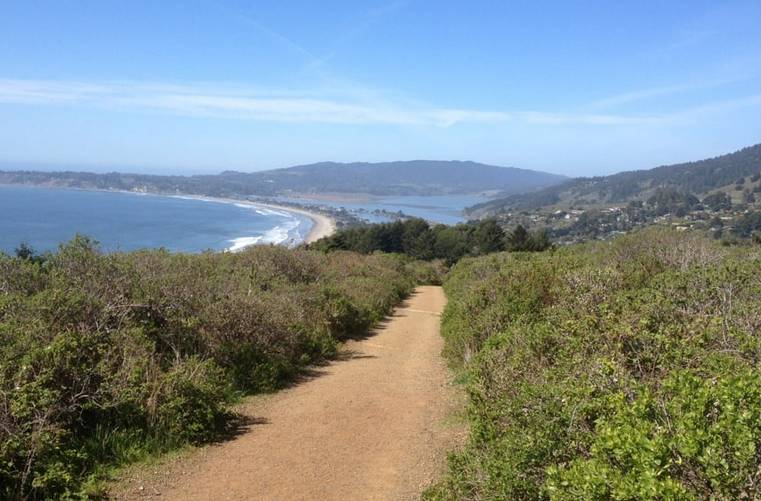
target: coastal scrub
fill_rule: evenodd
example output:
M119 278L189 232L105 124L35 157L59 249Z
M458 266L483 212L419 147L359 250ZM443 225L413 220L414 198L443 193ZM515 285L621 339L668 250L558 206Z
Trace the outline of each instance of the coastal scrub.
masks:
M226 406L242 394L274 390L296 377L304 366L335 355L339 341L363 334L416 286L408 259L387 255L363 256L348 252L322 253L271 246L254 247L238 253L175 254L160 250L104 254L88 238L78 237L50 255L13 257L0 254L0 499L72 498L97 494L91 486L105 467L124 463L189 443L202 443L223 436L236 421Z
M469 398L470 442L465 449L450 456L447 477L424 497L439 500L530 499L580 500L681 499L758 499L761 495L761 348L761 255L756 247L725 248L697 234L653 229L621 237L612 243L602 242L571 246L540 254L506 253L462 260L454 267L444 286L449 299L442 325L450 362L465 371Z

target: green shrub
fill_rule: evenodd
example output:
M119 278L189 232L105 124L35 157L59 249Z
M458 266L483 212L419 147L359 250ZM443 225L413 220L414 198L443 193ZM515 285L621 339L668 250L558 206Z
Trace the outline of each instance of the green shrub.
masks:
M675 373L664 382L657 396L646 391L632 399L621 393L611 396L610 413L596 422L595 437L588 457L574 460L570 464L550 469L547 489L553 499L692 499L711 496L716 499L757 499L761 494L757 479L759 463L757 456L761 437L761 377L754 371L745 370L737 375L708 379L686 372Z
M211 360L202 361L194 356L172 366L161 378L154 394L149 401L152 428L158 432L169 436L181 443L188 442L199 443L213 438L224 423L225 410L223 405L229 392L229 384L223 371Z
M761 497L761 374L759 370L761 315L761 255L751 247L727 249L697 235L650 229L615 241L575 246L540 255L502 254L461 261L452 269L444 286L450 300L442 318L448 358L467 372L471 434L467 448L451 456L448 475L425 495L430 499L750 499Z
M253 248L240 253L173 254L159 250L103 255L92 240L81 236L41 259L0 255L0 493L1 499L74 497L86 495L105 468L177 446L211 440L224 430L229 414L225 406L239 394L277 389L297 375L303 367L335 354L340 340L362 334L414 289L418 275L409 271L418 266L406 257L337 252L329 254L271 246Z

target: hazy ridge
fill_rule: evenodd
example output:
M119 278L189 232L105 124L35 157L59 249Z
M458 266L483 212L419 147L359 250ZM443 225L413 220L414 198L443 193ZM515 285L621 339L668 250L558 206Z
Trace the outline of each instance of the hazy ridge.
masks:
M151 175L115 172L101 173L66 171L0 170L0 183L36 185L90 189L110 189L117 190L191 194L213 196L268 196L291 193L365 193L382 196L468 194L488 191L508 193L516 193L534 190L562 182L566 177L544 172L482 164L474 162L416 160L410 161L375 163L343 163L327 162L256 172L225 171L219 174L182 176L178 175Z

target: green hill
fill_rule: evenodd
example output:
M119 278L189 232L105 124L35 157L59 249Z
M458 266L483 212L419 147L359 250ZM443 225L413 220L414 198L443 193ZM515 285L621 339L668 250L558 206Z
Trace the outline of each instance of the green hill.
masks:
M671 188L686 194L702 195L719 190L733 194L739 192L735 188L739 183L741 190L758 185L761 171L761 143L729 154L699 161L663 166L647 170L629 171L602 177L578 178L533 192L520 194L508 194L504 197L471 207L468 211L473 216L493 215L513 210L527 210L550 206L565 207L576 205L618 204L636 200L645 200L652 196L658 188Z

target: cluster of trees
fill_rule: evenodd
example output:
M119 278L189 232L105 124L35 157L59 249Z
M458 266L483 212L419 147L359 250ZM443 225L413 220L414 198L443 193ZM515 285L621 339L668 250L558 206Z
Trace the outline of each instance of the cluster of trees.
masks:
M334 355L339 341L363 333L414 288L417 276L431 277L432 263L415 263L401 255L363 255L348 252L322 253L264 245L239 253L172 254L161 250L102 254L93 242L80 236L55 253L39 256L23 245L13 257L0 253L0 499L77 499L97 496L97 483L89 482L106 468L190 442L212 440L231 423L227 404L243 393L272 390L297 374L302 366Z
M420 260L442 259L451 265L466 256L478 256L507 250L514 251L541 251L550 247L551 243L545 231L531 233L519 225L511 233L506 233L496 221L490 219L451 226L441 225L430 226L425 220L414 218L403 221L354 227L340 231L313 244L309 247L321 251L348 250L369 254L377 251L391 253L401 253Z
M695 196L691 194L682 192L673 188L658 188L651 197L648 198L647 205L651 208L655 215L675 214L678 216L683 215L692 210L700 205L700 200Z
M469 398L468 414L472 432L468 446L452 455L445 479L423 497L432 500L492 499L555 500L604 499L761 499L761 367L761 344L758 340L761 248L728 248L695 233L651 229L619 238L611 243L596 243L564 247L555 252L523 256L501 253L460 262L451 270L444 285L449 300L442 321L446 355L466 372Z
M733 206L731 197L726 193L721 191L707 195L701 200L693 194L684 192L671 187L657 188L655 192L647 201L647 204L652 210L655 215L675 214L679 218L694 210L708 210L716 212L732 210Z
M702 202L704 207L715 212L723 211L732 209L732 200L730 196L726 193L722 192L718 192L704 197Z

